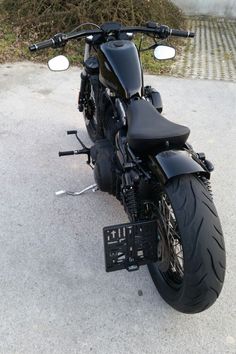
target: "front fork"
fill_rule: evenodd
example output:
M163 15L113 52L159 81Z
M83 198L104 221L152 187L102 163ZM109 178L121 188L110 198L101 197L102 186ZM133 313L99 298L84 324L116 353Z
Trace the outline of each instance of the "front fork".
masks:
M86 80L88 79L88 75L85 68L84 66L81 75L81 80L79 96L78 101L78 108L80 112L83 112L84 108L85 98L85 92ZM91 49L91 45L87 43L85 44L84 57L84 62L89 58Z

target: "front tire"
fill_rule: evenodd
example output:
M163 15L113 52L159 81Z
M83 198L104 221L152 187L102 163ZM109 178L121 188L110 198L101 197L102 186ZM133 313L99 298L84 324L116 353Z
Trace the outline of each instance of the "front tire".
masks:
M95 81L94 85L90 77L86 80L85 87L85 102L84 109L83 113L86 127L88 134L91 140L94 142L96 141L97 131L97 116L96 99L98 92L97 84Z
M160 294L166 302L178 311L191 314L203 311L210 307L218 297L221 291L223 285L225 274L225 249L223 235L219 218L210 193L208 189L200 179L192 175L187 175L171 179L166 185L160 199L155 204L158 209L159 216L158 219L159 238L161 247L158 251L158 262L148 265L149 270L156 287Z

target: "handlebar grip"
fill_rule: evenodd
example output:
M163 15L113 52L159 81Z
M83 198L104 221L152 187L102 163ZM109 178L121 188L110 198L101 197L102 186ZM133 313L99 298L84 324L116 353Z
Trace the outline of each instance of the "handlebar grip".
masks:
M170 29L170 35L173 36L180 37L189 38L187 37L193 38L195 37L195 33L194 32L186 31L172 29L171 31Z
M55 42L53 38L51 38L51 39L43 41L44 42L40 42L29 46L29 50L32 52L34 52L38 50L49 48L54 46L55 44Z
M60 152L58 153L59 157L63 156L74 155L74 151L62 151L64 152Z

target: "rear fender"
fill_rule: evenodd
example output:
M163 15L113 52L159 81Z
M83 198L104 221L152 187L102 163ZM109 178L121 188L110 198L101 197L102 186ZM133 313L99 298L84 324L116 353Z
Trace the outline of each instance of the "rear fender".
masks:
M161 182L165 184L168 180L176 176L187 174L192 174L196 173L204 175L208 180L210 177L210 173L198 162L194 159L191 153L185 150L168 150L170 151L165 151L158 154L154 157L149 157L149 167L154 174L158 177Z

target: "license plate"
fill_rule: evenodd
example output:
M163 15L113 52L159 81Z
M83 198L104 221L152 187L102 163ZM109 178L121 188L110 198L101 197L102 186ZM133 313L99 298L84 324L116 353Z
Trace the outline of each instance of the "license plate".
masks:
M139 266L158 261L157 260L157 221L147 221L145 222L141 222L131 223L109 226L103 229L104 240L105 260L106 271L109 272L124 269L131 271L139 269Z

